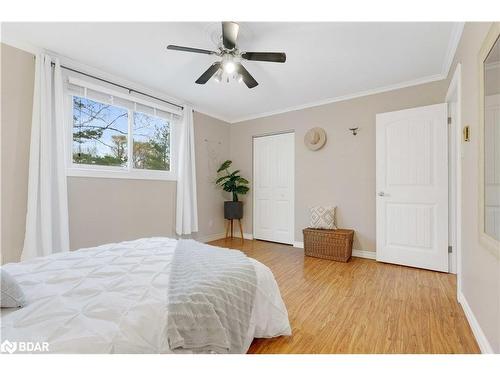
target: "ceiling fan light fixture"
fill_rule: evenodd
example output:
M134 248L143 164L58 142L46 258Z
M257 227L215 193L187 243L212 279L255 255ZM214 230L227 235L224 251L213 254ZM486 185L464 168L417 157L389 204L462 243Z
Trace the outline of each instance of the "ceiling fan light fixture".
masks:
M225 73L229 75L233 74L235 72L236 68L234 61L230 60L226 60L223 64L223 68Z
M234 22L222 22L222 42L218 47L217 51L174 45L168 45L167 49L171 50L210 55L215 55L221 59L212 63L194 83L203 85L213 78L217 82L221 82L224 80L229 83L232 79L240 83L242 82L250 89L255 88L258 84L254 77L249 73L241 63L242 60L282 63L286 62L286 54L282 52L241 52L237 45L237 40L239 29L239 25Z

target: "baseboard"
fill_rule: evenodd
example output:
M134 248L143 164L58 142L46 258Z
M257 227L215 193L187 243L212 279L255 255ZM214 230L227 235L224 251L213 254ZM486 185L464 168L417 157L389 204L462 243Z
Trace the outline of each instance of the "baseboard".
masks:
M203 243L214 241L221 239L223 239L226 237L225 233L216 233L218 234L214 234L203 236L197 237L196 240L200 242L205 242ZM253 240L253 235L250 233L243 233L243 238L249 240ZM237 233L239 234L234 233L234 238L240 238L239 235L241 234Z
M495 354L489 342L479 324L476 318L465 297L461 291L458 291L457 298L462 307L469 324L482 353L485 354Z
M376 259L376 253L372 251L358 250L353 249L352 252L352 256L361 258L372 259ZM293 244L293 247L300 248L304 248L304 243L299 241L295 241Z
M217 233L215 234L208 235L197 237L197 239L196 240L200 242L205 242L203 243L214 241L225 238L225 233Z
M361 258L372 259L376 259L376 252L372 251L361 250L357 250L353 249L352 254L352 256Z
M376 259L376 253L372 251L360 250L353 249L352 256L361 258L372 259ZM225 233L217 233L219 234L214 234L201 237L196 240L203 242L209 242L214 241L225 238ZM304 248L304 243L296 240L293 244L293 247L298 248ZM253 240L253 234L249 233L243 233L243 238L249 240Z

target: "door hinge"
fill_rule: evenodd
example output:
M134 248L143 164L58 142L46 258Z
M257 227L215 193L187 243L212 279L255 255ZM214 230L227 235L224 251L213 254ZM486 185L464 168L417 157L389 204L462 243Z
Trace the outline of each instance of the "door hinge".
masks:
M453 251L452 250L452 246L448 246L448 253L452 253Z
M450 117L448 117L447 120L448 125L451 125L452 123L452 118Z

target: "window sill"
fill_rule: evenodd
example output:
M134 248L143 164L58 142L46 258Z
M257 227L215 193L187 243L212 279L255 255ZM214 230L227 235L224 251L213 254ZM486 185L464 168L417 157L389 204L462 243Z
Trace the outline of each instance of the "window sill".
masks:
M152 180L177 181L176 177L174 173L170 171L138 170L117 170L90 168L73 168L75 167L66 169L66 177L81 177L104 178L129 179Z

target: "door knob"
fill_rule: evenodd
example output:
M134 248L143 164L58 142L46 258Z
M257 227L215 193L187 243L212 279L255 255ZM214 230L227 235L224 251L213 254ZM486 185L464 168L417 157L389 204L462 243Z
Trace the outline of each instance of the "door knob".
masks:
M385 193L382 191L378 193L378 196L382 196L381 197L385 196Z

